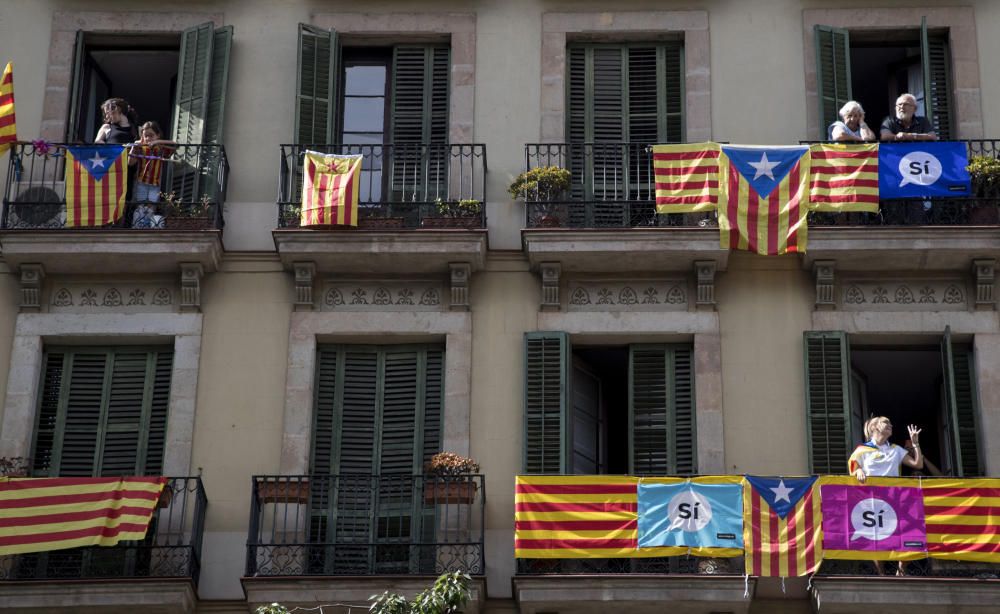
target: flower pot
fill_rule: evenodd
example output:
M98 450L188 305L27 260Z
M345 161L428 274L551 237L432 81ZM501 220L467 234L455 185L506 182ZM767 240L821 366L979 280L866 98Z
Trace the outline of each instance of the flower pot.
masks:
M477 216L473 217L422 217L421 222L421 228L454 228L471 229L480 228L482 224L481 219Z
M471 481L427 481L424 486L424 502L430 504L471 504L475 497L477 489L476 483Z
M362 217L359 221L359 227L369 229L400 229L404 227L404 218L400 217Z
M263 481L257 483L257 495L259 500L263 503L307 503L310 492L310 485L308 480L302 480L298 481Z
M165 224L165 228L175 230L201 230L212 229L214 226L214 220L206 216L184 217L169 216L164 219Z

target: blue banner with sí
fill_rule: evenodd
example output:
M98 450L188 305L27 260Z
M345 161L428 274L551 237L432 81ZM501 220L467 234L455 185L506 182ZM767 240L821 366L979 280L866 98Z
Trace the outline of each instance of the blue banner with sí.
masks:
M914 142L910 143L883 143L879 145L879 195L881 199L967 196L971 193L970 178L967 170L968 158L966 144L962 142Z

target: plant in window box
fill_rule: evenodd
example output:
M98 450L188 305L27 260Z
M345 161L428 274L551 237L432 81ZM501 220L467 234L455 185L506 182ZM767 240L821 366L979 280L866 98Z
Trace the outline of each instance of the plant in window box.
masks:
M476 199L444 200L439 198L435 202L437 216L426 216L421 219L421 226L427 228L476 228L481 226L482 202Z
M522 199L527 203L532 203L531 207L536 214L540 225L545 226L557 226L561 222L557 202L562 200L571 183L571 174L569 170L556 166L545 166L530 169L519 174L508 187L508 192L514 199Z
M296 504L307 503L310 492L310 483L308 478L284 477L277 478L266 478L256 482L256 496L263 503L275 503Z
M990 156L977 155L970 158L967 168L970 175L972 187L972 195L978 198L993 199L974 203L970 214L970 222L982 224L995 224L1000 222L1000 215L998 215L998 206L1000 206L1000 159Z
M13 457L0 456L0 477L27 477L30 469L30 458L17 456Z
M173 191L163 195L166 213L165 227L170 229L183 230L201 230L214 228L214 211L215 205L208 195L203 195L198 203L183 204Z
M280 208L280 227L285 228L299 228L301 224L301 204L295 203L297 204L289 204L285 205Z
M474 500L477 488L476 482L472 480L472 476L480 471L480 465L472 459L450 452L440 452L432 457L429 462L425 464L424 499L426 503L437 504L455 503L470 504Z

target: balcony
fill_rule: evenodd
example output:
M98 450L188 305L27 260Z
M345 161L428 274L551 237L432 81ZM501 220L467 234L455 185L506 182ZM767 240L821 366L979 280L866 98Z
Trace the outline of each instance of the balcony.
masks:
M197 262L207 271L216 270L222 251L221 233L228 173L228 163L224 147L216 144L182 144L163 162L160 203L127 201L124 215L116 222L96 227L67 227L64 144L49 144L45 151L30 143L18 143L11 148L0 228L0 245L7 263L15 267L28 263L42 264L49 274L92 273L96 271L111 273L176 273L180 262Z
M145 540L124 542L112 547L89 547L0 557L0 600L9 611L73 612L84 605L109 612L195 612L207 497L200 477L169 477Z
M369 596L387 589L410 594L427 587L439 574L460 569L473 576L473 598L466 612L477 612L485 595L484 526L485 498L483 475L444 477L416 475L342 475L254 476L245 576L243 583L251 607L278 601L289 607L307 597L312 602L364 603Z
M358 273L443 273L449 271L449 263L468 262L475 271L483 265L487 248L485 206L486 148L481 144L444 144L409 143L381 145L282 145L279 170L278 226L273 235L281 259L289 269L295 262L314 261L319 272ZM359 218L357 227L315 227L300 229L303 157L306 150L363 156L359 194ZM478 211L461 211L460 201L479 201Z

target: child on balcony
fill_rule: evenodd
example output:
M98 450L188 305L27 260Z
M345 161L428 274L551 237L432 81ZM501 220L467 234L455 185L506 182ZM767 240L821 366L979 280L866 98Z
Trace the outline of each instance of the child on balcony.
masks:
M138 166L134 199L140 202L133 212L132 223L133 228L162 227L163 218L154 214L154 208L148 203L157 203L160 198L160 184L164 160L170 157L177 145L174 141L162 139L162 131L155 121L147 121L140 129L141 138L133 145L130 155L130 164Z

